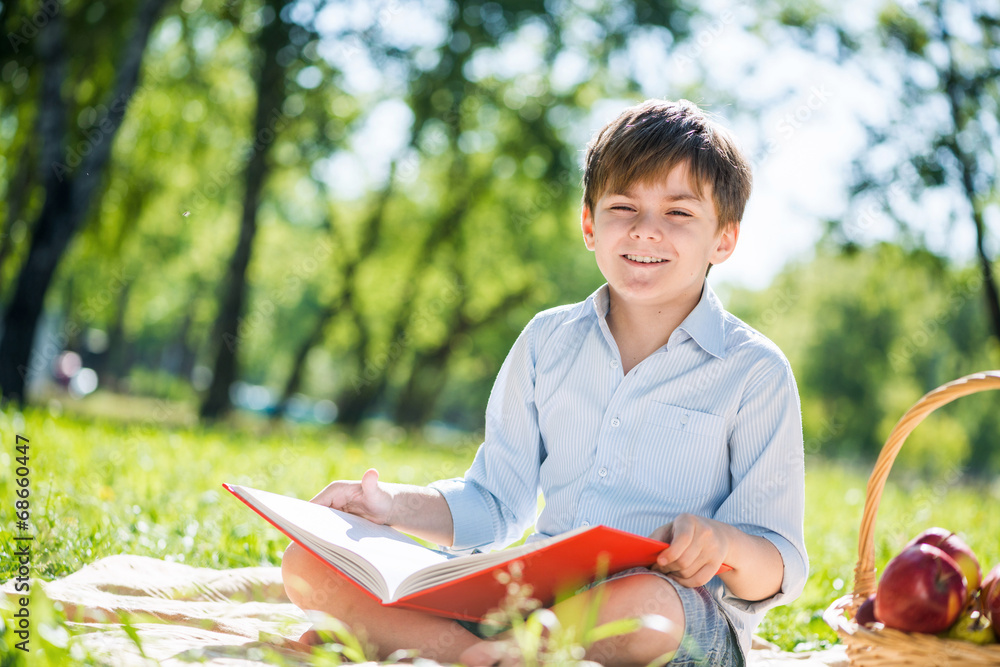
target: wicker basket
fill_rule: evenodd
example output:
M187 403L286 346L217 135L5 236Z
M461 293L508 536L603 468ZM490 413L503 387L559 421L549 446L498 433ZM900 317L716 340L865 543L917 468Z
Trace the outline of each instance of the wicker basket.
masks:
M852 620L859 605L877 589L874 562L874 524L881 496L891 467L906 438L925 417L939 407L963 396L991 389L1000 389L1000 371L987 371L966 376L930 391L903 415L888 437L869 480L858 544L858 560L855 570L854 592L834 602L824 613L824 620L836 630L847 647L848 660L852 666L927 665L1000 665L1000 644L983 646L963 641L941 638L934 635L904 632L880 626L874 629L860 626Z

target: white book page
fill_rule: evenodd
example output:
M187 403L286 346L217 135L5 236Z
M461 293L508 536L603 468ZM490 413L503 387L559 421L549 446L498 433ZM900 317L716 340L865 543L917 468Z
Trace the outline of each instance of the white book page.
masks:
M384 582L384 590L371 590L385 601L393 599L399 585L409 576L422 569L449 560L451 555L425 547L396 530L347 513L302 500L238 485L229 486L262 513L310 546L319 554L361 582L379 575ZM355 563L369 575L364 577L344 566L345 559Z

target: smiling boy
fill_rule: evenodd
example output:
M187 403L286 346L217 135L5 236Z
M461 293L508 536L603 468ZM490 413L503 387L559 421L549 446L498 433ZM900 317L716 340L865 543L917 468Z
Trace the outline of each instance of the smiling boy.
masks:
M604 591L598 622L655 613L672 621L674 632L648 628L593 644L586 657L607 664L642 664L671 653L673 665L742 665L749 647L751 634L768 608L791 601L802 591L808 567L803 537L804 475L800 408L788 361L770 341L725 311L706 280L708 269L732 255L751 184L750 167L726 131L690 103L652 100L630 108L602 129L588 146L584 178L582 234L607 282L583 302L541 312L525 327L500 370L487 407L485 439L465 477L422 487L382 483L373 469L359 481L333 481L313 499L458 550L500 548L516 541L534 521L532 540L582 526L603 524L670 542L654 567L629 570L553 607L557 614ZM418 612L380 607L299 547L291 545L282 563L286 590L298 606L328 612L366 634L384 656L399 648L418 648L427 658L473 665L507 663L504 641L482 639L456 622ZM715 576L723 561L734 569ZM546 499L536 518L538 492Z
M607 190L591 205L585 205L582 214L582 227L586 247L595 253L598 266L608 282L610 308L606 320L621 354L624 373L665 343L671 334L690 313L701 298L707 267L725 261L735 249L739 228L733 224L720 226L706 183L700 195L694 191L690 167L685 161L667 168L660 179Z

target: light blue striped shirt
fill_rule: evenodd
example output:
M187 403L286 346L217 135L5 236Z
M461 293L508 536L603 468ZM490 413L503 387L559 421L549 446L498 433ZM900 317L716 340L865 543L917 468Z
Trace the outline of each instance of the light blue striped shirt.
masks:
M684 511L726 522L752 535L763 536L776 546L785 564L781 591L770 599L752 603L732 596L717 576L706 586L721 602L740 637L744 654L748 653L751 635L767 608L792 601L802 590L809 570L803 535L804 467L800 406L795 382L788 361L772 342L726 311L706 281L701 300L663 346L623 376L620 355L605 318L610 300L606 284L581 303L554 308L535 315L515 342L496 379L487 407L485 439L464 478L432 483L446 498L454 520L454 550L501 548L519 539L534 521L536 531L528 540L554 535L581 526L602 524L646 536ZM539 491L546 503L535 521Z

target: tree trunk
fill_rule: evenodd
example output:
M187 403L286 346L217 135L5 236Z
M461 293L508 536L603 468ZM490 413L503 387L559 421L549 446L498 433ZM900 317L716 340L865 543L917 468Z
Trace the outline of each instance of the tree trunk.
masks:
M530 292L530 287L509 294L498 304L481 318L473 321L465 314L466 299L462 299L456 308L457 317L449 328L449 336L435 347L417 355L407 382L397 401L394 412L394 421L401 426L421 426L429 420L447 380L447 365L459 338L495 322L506 315L511 309L523 302Z
M270 170L268 157L276 136L285 123L281 108L286 96L284 79L286 70L278 61L278 51L288 43L288 26L281 18L282 10L289 0L272 0L269 4L274 10L274 19L262 28L258 43L261 61L256 79L257 103L253 130L255 143L245 171L243 206L238 242L230 259L211 342L216 349L212 380L200 409L200 418L210 420L224 416L230 410L229 388L238 376L238 352L241 340L240 325L246 299L246 274L257 229L259 205L262 189Z
M965 130L968 124L967 114L963 110L963 96L979 96L981 84L972 85L955 66L950 34L945 29L941 37L948 47L949 64L945 74L945 90L948 97L954 129L954 134L949 137L946 145L961 166L961 183L967 201L972 211L973 222L976 230L976 252L984 287L984 296L993 336L1000 345L1000 296L993 273L991 260L986 251L986 238L987 230L983 217L982 207L975 184L978 168L978 158L962 149L958 141L958 135ZM940 5L937 11L940 17Z
M60 92L66 77L65 27L62 12L56 12L39 36L39 52L43 73L39 118L40 142L42 146L42 165L49 170L43 176L45 196L41 211L34 225L27 258L19 274L16 286L5 313L3 338L0 342L0 385L4 401L14 401L23 406L25 384L38 322L52 278L70 242L79 229L94 201L111 154L114 138L123 121L127 106L137 86L142 59L151 29L167 0L146 0L139 7L131 36L127 42L109 105L107 123L102 125L103 132L91 138L91 151L74 171L64 161L68 152L68 138L66 129L67 105ZM46 346L35 371L44 371L73 331L64 331Z
M119 387L119 382L127 376L130 369L126 363L127 359L126 352L127 344L124 328L124 321L133 282L124 282L117 296L115 307L115 315L108 332L108 347L95 370L109 386Z
M338 407L338 422L353 428L374 409L376 403L383 397L391 375L405 355L401 342L420 304L417 298L417 288L426 269L432 263L435 252L460 226L475 196L487 180L485 172L470 177L464 161L452 169L456 183L461 176L469 179L464 189L454 195L449 211L437 221L414 254L415 260L398 300L401 305L395 316L385 352L381 352L373 356L367 344L360 348L358 373L341 392L336 402Z
M992 327L992 333L998 345L1000 345L1000 297L992 267L992 263L985 250L985 226L981 210L977 207L973 214L977 232L977 255L984 286L984 296Z
M283 414L291 395L298 390L307 353L322 339L322 334L329 322L338 312L349 311L354 314L359 342L354 346L359 358L363 358L371 336L362 314L358 312L354 297L357 287L355 276L360 265L374 250L379 240L381 230L384 224L387 206L392 197L397 162L392 161L385 186L380 193L376 206L361 226L365 231L357 253L343 268L343 291L322 311L313 331L297 352L291 373L278 408L277 416ZM343 394L347 399L343 404L338 400L338 421L352 427L359 422L371 400L367 395L355 397Z
M0 276L2 276L3 268L13 248L13 229L24 211L25 203L32 184L31 177L36 168L36 153L32 149L32 142L28 141L24 146L18 159L16 170L8 183L7 194L7 218L4 230L0 237ZM7 291L7 286L0 283L0 295Z
M396 404L394 412L394 422L400 426L411 427L421 426L428 421L447 380L447 364L452 352L448 345L442 345L428 354L419 355L412 368L406 384Z
M359 341L354 345L355 355L358 359L358 370L347 386L340 391L336 399L338 423L350 429L356 428L367 414L387 381L388 371L387 364L377 364L368 356L371 345L371 335L363 314L358 311L353 299L353 293L349 291L344 294L344 309L353 313Z
M280 399L272 415L272 420L277 420L283 417L287 409L288 403L293 395L299 391L305 366L305 361L311 349L317 345L322 338L327 325L339 309L339 303L334 303L323 308L320 312L312 330L299 347L294 358L291 372L287 380Z

